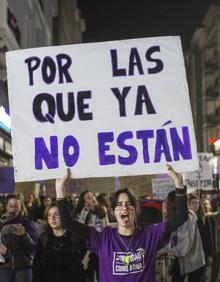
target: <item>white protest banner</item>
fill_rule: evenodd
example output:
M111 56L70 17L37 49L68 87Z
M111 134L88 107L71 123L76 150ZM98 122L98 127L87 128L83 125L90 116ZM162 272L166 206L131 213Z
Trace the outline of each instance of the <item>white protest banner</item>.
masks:
M212 158L213 160L213 154L211 153L198 153L199 161L199 170L198 170L194 172L190 172L184 173L184 182L186 186L187 186L189 191L191 190L192 191L199 188L200 189L208 189L213 188L213 163Z
M170 177L166 174L159 174L161 175L156 175L156 177L154 178L152 178L152 192L153 196L159 199L163 199L164 200L167 196L168 193L176 189L174 183Z
M198 160L183 57L180 37L157 37L150 38L40 48L13 51L6 53L10 108L12 128L12 141L16 181L32 181L62 177L67 166L71 169L75 178L119 176L152 174L165 172L165 163L171 163L177 172L186 171L192 171L198 169Z

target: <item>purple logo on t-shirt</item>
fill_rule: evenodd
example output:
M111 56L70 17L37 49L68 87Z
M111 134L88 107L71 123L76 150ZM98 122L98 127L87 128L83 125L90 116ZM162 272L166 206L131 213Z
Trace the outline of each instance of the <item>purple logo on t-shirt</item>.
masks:
M125 275L139 272L143 271L144 267L144 253L145 255L144 249L140 248L133 252L114 252L113 265L113 274L116 275Z

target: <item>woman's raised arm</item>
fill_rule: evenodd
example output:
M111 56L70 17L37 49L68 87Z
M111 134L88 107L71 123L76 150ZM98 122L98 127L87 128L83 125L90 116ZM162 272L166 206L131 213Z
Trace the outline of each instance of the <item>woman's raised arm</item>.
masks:
M172 218L167 221L167 228L166 230L168 234L169 234L174 231L188 219L188 212L187 201L186 188L183 183L182 175L177 173L173 170L171 166L167 165L167 172L170 177L174 181L176 189L176 216Z
M70 177L70 172L68 169L62 179L56 179L55 185L56 191L56 196L57 204L61 218L61 220L63 228L75 234L81 238L87 240L90 238L90 227L77 221L71 217L66 196L65 187L65 186L68 181Z

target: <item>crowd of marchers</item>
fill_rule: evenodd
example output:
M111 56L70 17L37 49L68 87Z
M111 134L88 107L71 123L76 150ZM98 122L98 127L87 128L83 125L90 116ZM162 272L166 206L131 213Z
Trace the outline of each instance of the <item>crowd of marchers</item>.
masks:
M207 193L197 190L189 195L182 182L181 176L168 167L168 173L175 183L176 190L169 193L163 203L163 207L160 211L164 219L160 223L157 219L153 222L142 221L141 210L139 206L139 201L129 189L121 189L110 195L103 193L95 195L89 191L84 191L79 195L65 195L65 184L69 177L68 173L61 179L56 179L56 197L43 196L38 198L33 194L13 194L1 195L0 200L0 282L84 282L133 281L142 282L166 281L179 282L183 281L194 282L215 282L220 281L220 193L214 190ZM165 269L158 268L160 260L164 261Z

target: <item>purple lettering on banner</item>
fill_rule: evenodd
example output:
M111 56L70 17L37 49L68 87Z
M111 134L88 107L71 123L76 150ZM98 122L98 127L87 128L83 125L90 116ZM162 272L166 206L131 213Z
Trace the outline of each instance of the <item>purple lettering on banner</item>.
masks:
M154 162L160 162L162 154L164 154L166 161L171 162L172 160L170 153L170 151L168 143L165 129L158 129L156 132L156 140L155 151L155 155Z
M187 160L192 159L192 155L190 143L189 131L187 126L182 127L183 142L179 136L176 128L170 128L170 134L173 148L173 152L174 160L176 161L180 159L180 155L182 156L183 160Z
M50 139L50 152L47 147L47 146L44 141L43 137L39 137L35 138L35 168L38 170L42 170L43 164L43 159L48 169L51 169L58 168L59 164L58 159L58 143L57 136L51 136Z
M74 137L70 135L68 136L66 136L63 143L63 154L64 160L67 166L70 167L74 166L76 163L79 157L80 149L78 142L75 137ZM69 151L72 146L73 150L73 153L71 154L70 155Z
M134 146L125 144L125 142L127 139L131 139L133 138L133 134L131 131L127 131L120 134L119 135L117 139L117 141L118 147L124 150L126 150L129 154L129 156L127 157L118 156L118 162L123 165L130 165L135 163L137 159L138 153L135 147Z
M137 139L142 139L142 140L143 153L144 163L149 163L150 161L148 147L148 140L149 138L153 138L154 136L154 131L152 130L140 130L136 132Z
M115 164L115 156L113 155L106 155L106 151L108 151L110 150L110 146L105 144L108 142L110 142L114 141L114 137L113 132L100 132L102 133L98 133L98 143L99 157L99 161L100 165L104 165Z

